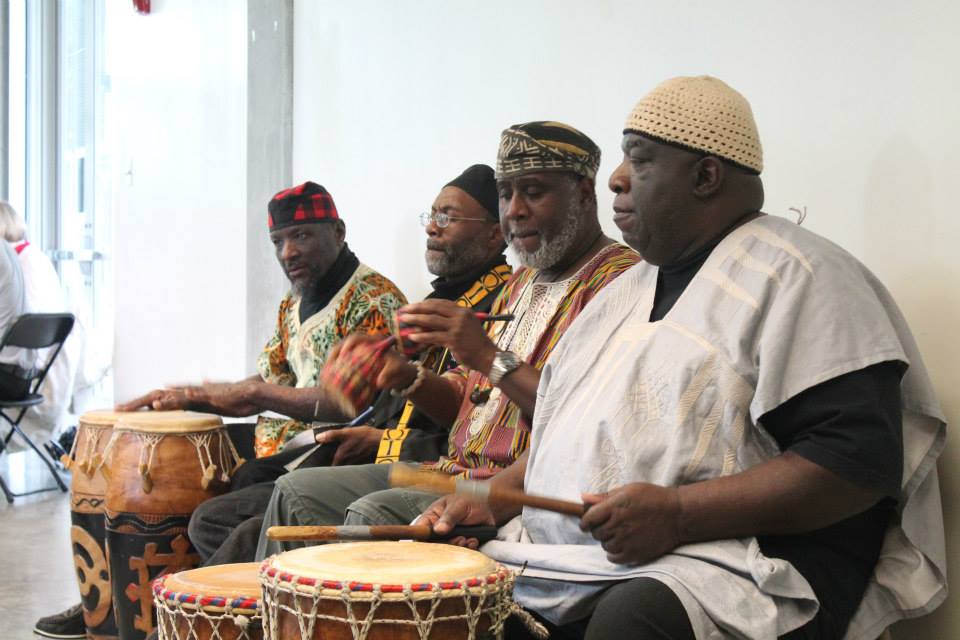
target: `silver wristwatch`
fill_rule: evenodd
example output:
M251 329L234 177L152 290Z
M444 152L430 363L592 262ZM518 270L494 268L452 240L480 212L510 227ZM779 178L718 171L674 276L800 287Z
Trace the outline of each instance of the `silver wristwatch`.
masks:
M508 351L498 351L494 357L490 372L488 378L492 385L498 385L503 378L518 368L524 361L515 353Z

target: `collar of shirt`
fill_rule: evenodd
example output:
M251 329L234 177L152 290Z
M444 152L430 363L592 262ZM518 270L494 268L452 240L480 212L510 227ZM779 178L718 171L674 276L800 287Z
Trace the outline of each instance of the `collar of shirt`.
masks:
M302 322L322 309L331 301L336 294L350 279L359 265L359 260L345 242L335 261L324 275L311 290L304 294L300 304L299 317Z

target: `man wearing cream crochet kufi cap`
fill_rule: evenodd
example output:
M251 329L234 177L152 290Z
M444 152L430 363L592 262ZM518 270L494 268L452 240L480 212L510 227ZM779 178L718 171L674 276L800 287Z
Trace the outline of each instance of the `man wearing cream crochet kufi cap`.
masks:
M426 512L441 536L453 522L502 524L500 539L482 547L486 554L525 571L517 581L516 600L553 628L553 637L622 638L876 638L892 621L929 612L946 598L945 557L936 464L944 440L944 420L911 333L888 292L865 267L839 247L785 219L763 214L762 151L749 103L717 78L674 78L653 89L628 116L623 139L624 160L611 177L616 223L645 260L608 287L567 331L541 376L528 460L494 478L494 484L586 503L591 507L580 520L530 508L468 506L462 497L444 498Z

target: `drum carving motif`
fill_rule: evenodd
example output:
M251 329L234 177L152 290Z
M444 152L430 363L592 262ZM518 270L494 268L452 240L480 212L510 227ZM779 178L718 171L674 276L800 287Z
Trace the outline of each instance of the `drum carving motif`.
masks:
M106 619L111 609L111 584L108 564L101 545L84 529L75 525L71 527L71 540L74 547L74 560L81 596L85 602L84 613L85 624L90 628L99 627Z

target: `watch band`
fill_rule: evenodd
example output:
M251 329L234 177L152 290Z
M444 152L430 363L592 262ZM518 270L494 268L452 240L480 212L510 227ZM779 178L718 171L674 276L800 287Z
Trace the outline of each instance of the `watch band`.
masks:
M493 385L498 385L504 377L518 368L524 361L516 354L509 351L498 351L494 358L488 378L489 382Z

